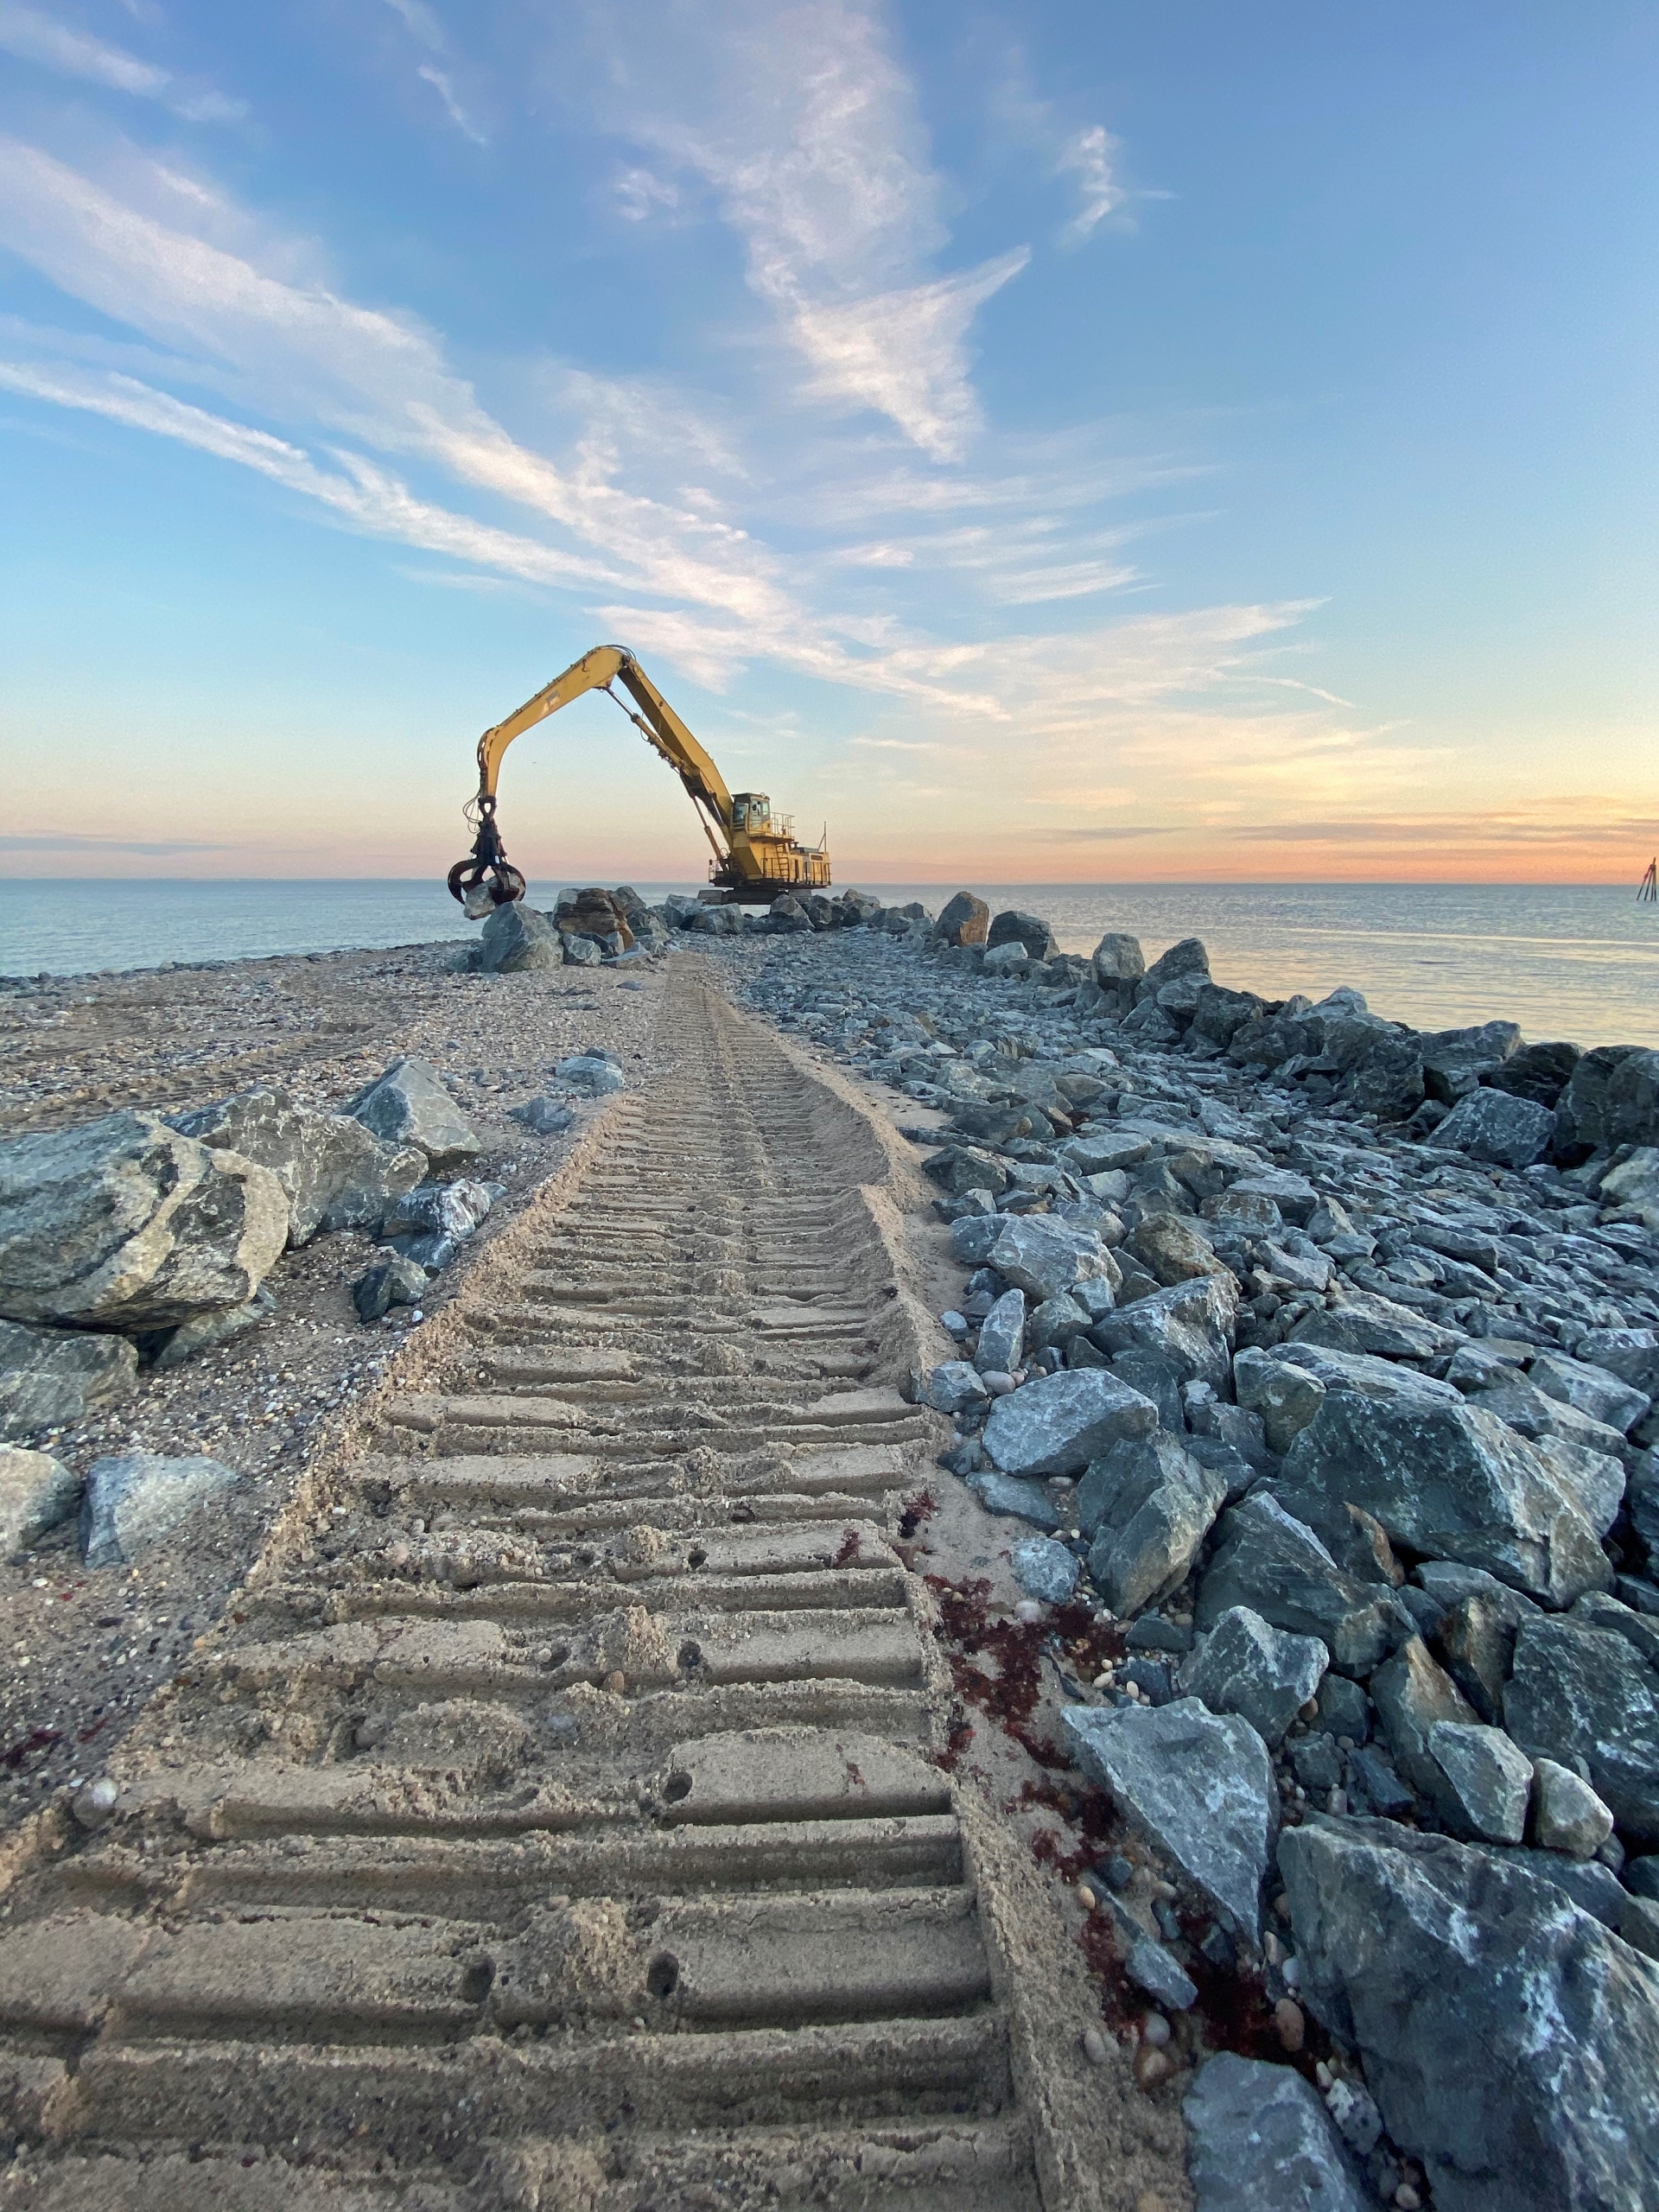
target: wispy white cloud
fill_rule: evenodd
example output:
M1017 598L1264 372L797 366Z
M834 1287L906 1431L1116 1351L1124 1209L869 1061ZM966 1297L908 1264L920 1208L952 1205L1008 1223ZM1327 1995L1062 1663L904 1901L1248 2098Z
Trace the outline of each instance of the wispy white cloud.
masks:
M715 0L692 16L664 10L653 0L607 0L594 18L621 87L614 101L615 127L657 160L697 177L745 245L750 289L775 311L781 336L805 364L808 396L834 407L876 410L931 456L958 458L981 422L969 378L968 330L979 307L1027 264L1024 249L1012 250L972 270L939 276L929 265L945 239L940 181L932 167L911 81L897 62L878 9L860 0L804 0L782 10L764 0ZM623 210L634 218L650 210L641 181ZM656 170L628 174L661 191Z
M1079 205L1061 234L1063 243L1080 245L1088 240L1103 220L1122 209L1128 196L1115 175L1113 160L1118 143L1101 124L1074 133L1063 144L1054 162L1057 173L1076 177Z
M474 143L485 147L489 142L486 135L461 101L455 86L452 70L436 66L449 56L449 44L444 27L435 10L424 0L385 0L385 4L398 16L411 38L432 58L416 66L416 77L435 89L451 123Z
M247 103L226 98L211 87L179 79L173 73L14 0L0 0L0 49L57 73L134 97L160 102L185 121L226 123L239 120L248 113Z

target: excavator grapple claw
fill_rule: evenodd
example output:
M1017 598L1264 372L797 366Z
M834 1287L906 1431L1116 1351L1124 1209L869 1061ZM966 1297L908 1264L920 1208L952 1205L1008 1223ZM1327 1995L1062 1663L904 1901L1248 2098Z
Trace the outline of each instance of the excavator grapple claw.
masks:
M451 868L447 879L449 893L461 904L468 918L481 918L494 908L523 899L528 887L523 874L508 862L495 825L493 804L480 804L478 830L472 854Z

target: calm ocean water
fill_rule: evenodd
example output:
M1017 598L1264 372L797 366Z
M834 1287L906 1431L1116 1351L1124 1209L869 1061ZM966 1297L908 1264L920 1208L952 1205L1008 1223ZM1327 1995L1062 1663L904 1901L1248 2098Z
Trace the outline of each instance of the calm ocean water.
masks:
M995 908L1014 904L1046 917L1065 950L1087 952L1107 929L1139 935L1150 957L1182 936L1205 939L1217 980L1277 997L1301 989L1316 997L1340 982L1358 987L1378 1013L1428 1027L1514 1018L1529 1038L1659 1045L1659 912L1636 905L1631 888L1599 887L1316 885L995 886L973 885ZM70 973L464 938L472 931L440 885L421 881L38 881L0 880L0 974ZM936 912L954 886L866 886L893 904L917 899ZM640 884L651 899L696 885ZM531 886L532 903L551 905L553 888Z

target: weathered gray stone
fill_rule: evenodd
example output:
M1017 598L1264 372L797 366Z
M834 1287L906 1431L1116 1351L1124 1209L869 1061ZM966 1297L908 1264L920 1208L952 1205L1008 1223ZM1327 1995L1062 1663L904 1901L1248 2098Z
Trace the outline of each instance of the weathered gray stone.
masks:
M1024 1355L1027 1314L1026 1294L1012 1288L995 1301L982 1324L974 1363L980 1372L1012 1373L1021 1363Z
M1214 1715L1195 1699L1185 1696L1160 1707L1064 1708L1063 1728L1082 1770L1109 1789L1121 1810L1143 1829L1251 1942L1258 1938L1260 1922L1260 1885L1267 1868L1277 1819L1277 1800L1267 1749L1249 1723L1236 1715Z
M351 1287L354 1306L360 1320L365 1324L379 1319L394 1306L419 1306L429 1286L425 1268L416 1258L395 1253L390 1258L369 1268Z
M1312 1529L1338 1567L1360 1581L1398 1590L1406 1579L1382 1525L1361 1507L1280 1481L1273 1483L1269 1493L1291 1516Z
M388 1237L412 1232L431 1232L464 1242L492 1210L492 1192L486 1185L468 1178L444 1182L431 1180L422 1182L391 1204L383 1224L383 1234Z
M1168 1287L1209 1277L1224 1278L1230 1289L1231 1272L1201 1231L1176 1215L1160 1212L1149 1215L1136 1225L1127 1240L1127 1248L1160 1286Z
M1038 1302L1072 1291L1082 1281L1093 1278L1116 1279L1120 1271L1109 1253L1092 1232L1045 1215L1006 1217L1000 1234L989 1249L988 1262L1011 1284Z
M1353 1066L1345 1081L1346 1095L1357 1111L1374 1113L1382 1121L1402 1121L1412 1113L1425 1097L1425 1079L1419 1038L1412 1034L1380 1037Z
M1377 1823L1319 1820L1284 1833L1279 1846L1306 2001L1331 2031L1359 2052L1393 2142L1425 2164L1438 2212L1643 2212L1659 2164L1659 2103L1651 2092L1659 2063L1659 1974L1554 1887L1491 1851Z
M1189 2139L1188 2170L1198 2212L1370 2212L1374 2199L1363 2184L1319 2094L1294 2069L1224 2052L1205 2061L1182 2103Z
M955 1360L943 1363L928 1372L923 1383L922 1402L938 1411L950 1414L987 1403L989 1394L978 1370L969 1361Z
M205 1351L231 1341L270 1321L279 1311L278 1302L267 1286L261 1286L243 1306L201 1314L168 1332L146 1336L142 1342L155 1370L168 1371Z
M1607 1587L1611 1572L1591 1522L1531 1447L1499 1421L1461 1402L1389 1402L1351 1391L1328 1391L1315 1420L1294 1440L1283 1466L1287 1484L1363 1506L1396 1541L1423 1555L1477 1566L1554 1605L1564 1605L1586 1589Z
M1123 1438L1147 1435L1157 1427L1157 1408L1106 1370L1068 1370L1033 1380L994 1402L984 1430L984 1446L998 1471L1019 1477L1076 1473Z
M1559 1852L1578 1860L1589 1860L1612 1834L1615 1823L1612 1812L1593 1789L1575 1772L1548 1757L1539 1757L1534 1764L1532 1842L1541 1849Z
M561 932L562 964L587 966L601 964L605 955L601 943L594 938L572 932ZM702 908L692 926L713 934L734 934L733 910Z
M1273 1355L1318 1379L1329 1392L1348 1390L1402 1408L1457 1404L1463 1395L1454 1385L1384 1357L1293 1339Z
M476 972L510 973L550 969L562 965L563 957L559 931L552 918L519 900L494 907L484 924L476 951Z
M569 1106L548 1094L542 1094L508 1109L510 1117L519 1122L537 1135L546 1136L563 1133L574 1126L575 1116Z
M1436 1148L1459 1151L1476 1160L1516 1168L1527 1166L1544 1155L1554 1134L1554 1116L1550 1109L1530 1099L1483 1087L1471 1091L1433 1131L1428 1141Z
M1640 1842L1659 1845L1659 1679L1620 1635L1563 1620L1541 1618L1523 1622L1517 1634L1511 1675L1503 1697L1506 1730L1529 1755L1577 1768L1580 1760L1594 1790L1611 1808L1621 1830Z
M1613 1371L1581 1358L1573 1358L1560 1353L1543 1351L1533 1361L1528 1377L1534 1387L1620 1433L1627 1433L1648 1411L1651 1402L1647 1393L1631 1385Z
M1476 1724L1478 1717L1447 1674L1437 1664L1421 1637L1414 1636L1371 1678L1370 1692L1396 1766L1414 1789L1436 1804L1444 1815L1456 1809L1429 1747L1430 1729L1439 1721Z
M137 1350L126 1338L85 1331L45 1330L0 1320L0 1438L10 1439L73 1426L128 1396L136 1385Z
M79 1478L48 1452L0 1446L0 1558L28 1548L75 1510L82 1490Z
M1014 1580L1029 1596L1048 1605L1065 1604L1075 1592L1081 1572L1080 1562L1067 1546L1044 1535L1021 1541L1014 1546L1009 1558Z
M1166 2011L1184 2012L1197 2004L1198 1993L1196 1986L1170 1950L1136 1927L1121 1906L1115 1913L1123 1942L1124 1971L1128 1980Z
M123 1111L71 1129L20 1136L0 1144L0 1313L15 1321L137 1332L170 1326L204 1311L245 1303L284 1247L289 1230L289 1203L275 1174L233 1153L209 1149L150 1116Z
M285 1094L255 1086L193 1113L169 1118L169 1126L209 1147L232 1152L269 1169L276 1175L289 1204L289 1244L301 1247L321 1233L345 1229L378 1230L388 1205L412 1187L426 1172L426 1156L416 1148L386 1143L351 1116L323 1114L294 1105Z
M1419 1038L1426 1089L1429 1097L1453 1105L1468 1096L1512 1056L1520 1044L1521 1031L1514 1022L1494 1020L1480 1026L1423 1034Z
M1034 1352L1052 1349L1065 1350L1090 1327L1092 1317L1075 1298L1065 1294L1043 1301L1031 1316L1027 1335L1030 1347ZM1087 1347L1095 1356L1084 1364L1104 1364L1104 1357L1091 1346Z
M1096 981L1103 990L1111 991L1126 985L1132 990L1147 971L1141 947L1137 938L1124 933L1109 932L1102 937L1091 957Z
M1031 960L1046 961L1059 951L1058 944L1048 924L1039 918L1017 910L1004 910L990 921L986 940L988 948L993 950L1012 943L1019 944Z
M1202 941L1191 937L1173 944L1147 968L1139 988L1139 995L1143 999L1159 995L1166 986L1182 979L1191 979L1198 986L1211 980L1207 951Z
M1102 1348L1116 1356L1137 1347L1167 1361L1184 1382L1201 1380L1224 1396L1231 1389L1231 1350L1237 1323L1237 1298L1230 1278L1207 1277L1168 1287L1136 1300L1101 1319L1092 1333Z
M1499 1727L1437 1719L1428 1726L1427 1751L1444 1778L1446 1792L1440 1792L1440 1801L1456 1808L1449 1823L1453 1832L1471 1840L1506 1844L1519 1844L1525 1834L1533 1772L1532 1763Z
M1393 1359L1430 1359L1452 1354L1460 1340L1458 1333L1386 1297L1345 1287L1333 1292L1331 1304L1309 1313L1292 1332L1292 1342Z
M588 1052L569 1056L556 1064L555 1078L582 1095L597 1097L625 1090L626 1081L620 1066L604 1052Z
M463 1168L481 1149L475 1131L448 1096L435 1068L424 1060L406 1057L397 1060L348 1104L349 1115L389 1144L416 1147L426 1155L431 1172L440 1175Z
M1249 1607L1233 1607L1220 1614L1205 1644L1183 1665L1179 1679L1182 1694L1197 1697L1212 1711L1240 1713L1272 1749L1280 1745L1300 1709L1315 1696L1328 1666L1330 1654L1318 1638L1281 1632Z
M1647 1229L1659 1228L1659 1147L1643 1144L1602 1176L1599 1196L1602 1205L1630 1209Z
M1043 1483L1014 1478L988 1469L966 1477L966 1485L988 1512L1018 1518L1046 1532L1055 1531L1064 1523Z
M1199 1626L1211 1629L1230 1607L1247 1606L1278 1629L1322 1641L1338 1668L1346 1674L1366 1675L1410 1630L1410 1621L1390 1589L1359 1580L1338 1567L1316 1534L1287 1513L1273 1498L1257 1491L1224 1514L1217 1527L1217 1545L1198 1589L1198 1617Z
M1553 1155L1564 1165L1578 1164L1599 1148L1609 1147L1621 1141L1612 1134L1618 1110L1608 1094L1619 1067L1638 1049L1629 1045L1597 1047L1580 1056L1556 1103ZM1639 1143L1651 1140L1641 1134L1624 1141Z
M1454 1602L1441 1616L1430 1637L1438 1659L1483 1722L1497 1725L1502 1722L1503 1690L1512 1662L1516 1626L1489 1598L1468 1594Z
M1127 1438L1088 1466L1076 1501L1080 1527L1093 1538L1089 1556L1090 1573L1115 1616L1131 1618L1173 1591L1183 1581L1224 1497L1224 1483L1218 1474L1193 1458L1175 1438L1160 1429L1148 1435Z
M1224 1049L1245 1021L1261 1018L1264 1002L1252 993L1228 989L1205 981L1197 988L1189 1035Z
M946 903L934 927L934 934L942 943L960 946L979 945L987 943L990 912L986 903L970 893L960 892Z
M191 1516L209 1497L239 1480L235 1471L215 1459L201 1456L176 1457L137 1451L96 1460L89 1471L80 1508L79 1537L83 1560L89 1568L129 1563L148 1551Z
M1580 1048L1568 1042L1548 1041L1523 1046L1484 1079L1491 1087L1530 1099L1554 1109L1580 1057Z
M1324 1398L1326 1386L1313 1374L1260 1349L1250 1348L1239 1351L1233 1363L1233 1378L1238 1404L1257 1414L1262 1420L1266 1444L1274 1453L1284 1454L1297 1434L1312 1422Z

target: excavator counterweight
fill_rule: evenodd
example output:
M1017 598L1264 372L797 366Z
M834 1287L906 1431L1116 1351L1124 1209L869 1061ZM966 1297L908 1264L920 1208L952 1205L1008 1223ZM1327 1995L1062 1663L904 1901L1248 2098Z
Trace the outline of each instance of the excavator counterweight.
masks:
M832 879L826 845L810 849L796 841L791 817L774 817L766 794L729 792L715 762L654 686L632 653L616 645L596 646L504 721L485 732L478 745L479 789L467 810L478 831L473 852L449 872L448 888L474 918L524 895L524 879L507 861L495 820L499 766L508 746L526 730L590 690L602 690L626 713L648 743L676 771L693 803L714 854L709 876L737 903L769 904L784 893L828 888ZM612 687L619 682L635 704L629 708Z

